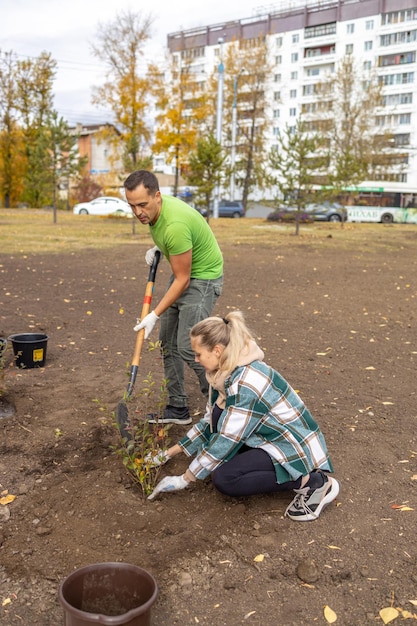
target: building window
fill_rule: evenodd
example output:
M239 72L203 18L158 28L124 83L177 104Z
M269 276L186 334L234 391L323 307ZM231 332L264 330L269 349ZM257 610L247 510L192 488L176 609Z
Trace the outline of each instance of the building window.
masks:
M379 67L384 67L394 65L398 65L411 63L415 63L416 59L416 51L406 53L402 54L397 54L387 55L379 57L378 64Z
M382 15L382 25L393 24L417 20L417 7L412 9L406 10L387 13Z
M297 109L294 107L289 109L289 114L291 117L295 117L297 114Z
M372 20L368 20L365 22L365 26L366 30L373 30L374 28L374 20L370 19Z
M299 34L293 34L292 37L292 43L295 44L299 42Z
M363 67L364 71L370 71L372 67L372 62L370 61L366 61L363 63Z
M274 101L280 101L281 99L281 95L280 91L276 91L278 92L274 92Z
M410 124L411 122L411 113L406 113L404 114L400 114L399 117L399 124L401 125L406 124Z
M276 47L278 48L282 47L283 43L283 37L281 36L277 36L275 42L276 40Z
M355 24L353 23L349 23L348 25L347 23L346 30L347 34L353 34L355 30Z
M396 127L399 125L409 125L411 122L411 113L405 113L403 114L394 114L380 115L375 117L376 125L380 127Z
M205 47L201 46L202 47L188 49L181 52L181 58L184 59L192 59L205 56Z
M274 127L273 130L273 135L276 137L280 135L280 131L279 127Z
M331 23L323 24L316 26L306 27L304 31L304 38L320 37L318 36L332 35L336 33L336 22Z
M372 50L373 44L373 42L371 41L365 41L364 46L364 50L367 51L368 51Z
M379 81L384 85L405 84L414 83L414 72L407 72L409 73L404 73L384 75L379 77Z
M274 82L281 82L282 78L282 75L280 74L275 74L274 77Z
M380 36L380 46L387 46L406 43L411 43L417 41L417 30L413 30L409 31L404 31Z
M320 74L320 69L316 67L314 68L308 68L306 72L306 74L308 77L317 76Z
M298 53L292 53L291 56L291 62L293 63L298 62Z
M323 46L311 48L306 48L304 54L305 58L307 58L318 57L335 53L335 45L326 45L328 46Z
M282 63L282 57L283 56L279 55L275 57L275 61L276 65L278 65Z
M290 76L291 80L297 80L298 78L298 73L297 71L293 71Z
M394 135L394 140L396 148L397 147L406 146L410 144L410 133L404 133L402 134L398 134Z
M279 109L275 109L273 112L273 117L275 118L279 118L280 116L280 111Z
M352 45L354 44L347 44L345 47L345 51L346 55L349 55L353 53L354 46Z
M290 98L296 98L297 96L297 91L296 89L292 89L291 91L290 89Z
M412 104L413 100L413 94L411 93L403 93L405 94L400 94L400 104Z
M316 93L316 89L315 85L311 85L304 85L303 88L303 96L306 96L313 95Z

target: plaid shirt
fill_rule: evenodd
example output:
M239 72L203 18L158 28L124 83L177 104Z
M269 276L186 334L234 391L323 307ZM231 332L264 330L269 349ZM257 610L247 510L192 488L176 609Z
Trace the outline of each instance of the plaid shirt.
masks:
M281 484L303 476L318 468L332 472L333 468L329 458L325 441L319 427L300 398L287 382L277 371L260 361L254 361L248 365L237 367L225 381L226 405L218 421L217 432L212 432L211 425L205 418L201 420L191 428L179 444L188 456L196 454L196 458L191 462L189 469L198 479L204 479L219 466L234 457L243 445L265 450L271 458L276 471L277 483ZM212 407L216 396L213 394L209 403Z

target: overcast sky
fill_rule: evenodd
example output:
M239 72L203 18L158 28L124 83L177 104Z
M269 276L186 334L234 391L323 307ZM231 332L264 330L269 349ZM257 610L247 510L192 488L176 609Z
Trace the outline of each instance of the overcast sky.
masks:
M103 65L91 54L90 47L96 36L98 23L109 23L123 10L131 10L154 16L153 35L147 51L149 59L163 52L168 33L229 20L249 18L272 9L273 4L263 5L255 0L240 0L236 3L223 0L211 0L204 2L193 0L155 0L141 3L127 0L24 0L0 0L0 51L5 52L13 51L19 58L36 57L43 51L49 52L58 63L57 77L54 84L55 108L71 124L80 123L98 123L110 120L105 110L91 105L91 86L103 84L104 78ZM275 7L281 2L275 2Z

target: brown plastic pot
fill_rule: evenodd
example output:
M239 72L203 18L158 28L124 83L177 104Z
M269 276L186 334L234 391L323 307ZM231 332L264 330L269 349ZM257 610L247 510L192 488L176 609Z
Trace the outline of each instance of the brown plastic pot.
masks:
M137 566L124 563L108 562L87 566L76 570L63 581L59 589L59 600L65 612L64 626L88 626L92 624L99 624L111 626L125 625L130 626L151 626L151 608L158 596L158 588L155 578L147 571Z

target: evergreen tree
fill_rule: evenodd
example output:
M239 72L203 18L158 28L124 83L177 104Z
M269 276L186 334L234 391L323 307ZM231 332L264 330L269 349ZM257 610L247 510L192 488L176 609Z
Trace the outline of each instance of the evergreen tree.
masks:
M316 169L318 164L315 156L320 148L322 140L319 135L306 132L305 123L299 118L294 128L286 125L284 132L279 135L277 145L271 149L269 157L269 164L272 171L269 180L278 187L279 195L278 201L280 204L296 206L297 208L295 219L295 234L298 235L301 212L315 198L314 186Z
M194 195L197 206L203 206L207 208L209 215L212 202L212 198L215 187L221 183L222 175L225 159L220 145L212 134L205 138L200 138L197 143L196 151L189 154L189 168L185 177L188 183L197 189Z

